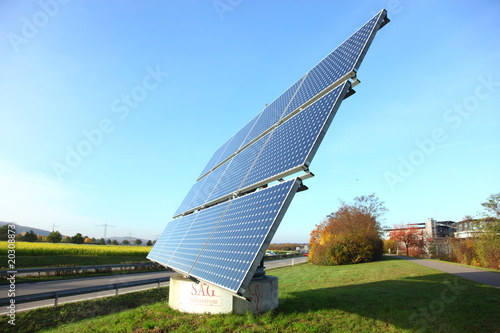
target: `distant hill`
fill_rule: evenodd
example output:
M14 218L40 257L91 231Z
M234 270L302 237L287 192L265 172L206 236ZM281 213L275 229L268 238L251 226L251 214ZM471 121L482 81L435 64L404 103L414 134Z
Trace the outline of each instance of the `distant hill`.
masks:
M50 231L41 229L25 226L14 223L15 224L16 224L16 233L19 234L24 232L28 232L32 229L35 234L42 236L47 236L52 232ZM11 224L11 222L6 222L0 221L0 227L5 225L7 224Z
M13 224L16 224L16 233L19 234L24 232L28 232L32 229L35 234L42 236L48 236L51 232L51 231L20 225L16 223ZM142 241L144 245L147 243L148 239L144 239L136 237L128 236L124 237L107 237L107 239L116 240L121 244L124 239L128 240L133 245L136 239L140 239ZM11 224L13 222L8 222L0 221L0 227L7 224ZM102 237L90 236L88 237L94 237L98 240ZM72 235L63 235L63 237L68 236L74 236Z
M142 242L141 246L142 245L144 245L147 243L148 239L137 238L126 236L128 237L107 237L112 240L116 240L121 244L123 240L127 240L133 245L136 239L140 239ZM98 237L97 239L99 239ZM153 241L152 239L151 241Z

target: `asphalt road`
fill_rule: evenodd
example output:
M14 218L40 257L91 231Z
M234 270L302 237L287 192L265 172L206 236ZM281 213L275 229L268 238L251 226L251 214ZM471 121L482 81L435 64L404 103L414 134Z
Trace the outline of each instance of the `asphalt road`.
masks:
M264 262L264 265L266 269L278 268L281 267L290 266L295 264L306 263L308 258L306 256L302 256L302 257L289 258L279 259L269 260Z
M31 283L21 283L16 285L15 292L16 296L20 296L48 292L52 292L71 289L82 288L105 285L112 285L118 283L145 280L171 276L177 274L172 272L160 271L161 272L144 273L120 275L119 274L100 277L75 279L43 282ZM115 295L115 290L106 291L59 298L58 303L59 304ZM264 266L268 269L283 267L307 262L307 257L288 258L265 261ZM54 300L48 300L32 302L20 304L16 304L16 312L19 312L41 307L54 305ZM149 289L158 287L156 283L153 284L119 289L119 294ZM4 285L0 287L0 298L4 298L8 297L9 286ZM5 306L0 309L0 315L8 312ZM170 282L162 282L160 286L168 286Z
M454 275L477 282L489 285L500 289L500 274L496 272L488 271L477 269L456 265L443 261L438 261L402 256L394 255L390 255L398 258L411 261L417 264L431 268Z

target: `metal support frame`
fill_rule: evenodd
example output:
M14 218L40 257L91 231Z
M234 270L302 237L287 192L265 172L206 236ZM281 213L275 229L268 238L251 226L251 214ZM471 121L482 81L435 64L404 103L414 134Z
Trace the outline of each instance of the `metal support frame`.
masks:
M261 279L265 276L265 269L264 262L264 258L262 258L259 265L256 270L253 276L252 280Z

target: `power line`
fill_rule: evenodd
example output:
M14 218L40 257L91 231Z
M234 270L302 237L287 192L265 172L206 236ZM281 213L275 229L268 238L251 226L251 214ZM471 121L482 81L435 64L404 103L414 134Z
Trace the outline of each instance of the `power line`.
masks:
M52 227L52 231L53 233L55 231L55 227L60 227L56 225L55 226L55 222L53 222Z
M104 234L103 238L106 239L107 235L107 228L110 227L116 227L118 226L107 224L108 223L100 225L95 225L95 227L104 227Z

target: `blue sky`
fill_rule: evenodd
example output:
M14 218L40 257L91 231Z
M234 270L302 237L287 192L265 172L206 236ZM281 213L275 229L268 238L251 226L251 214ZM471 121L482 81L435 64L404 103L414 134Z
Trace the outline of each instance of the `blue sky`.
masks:
M296 194L273 242L307 242L312 229L339 206L339 199L350 201L358 195L374 193L387 205L386 225L423 221L431 216L439 220L460 220L464 215L477 215L488 195L500 192L500 42L499 1L427 1L407 0L339 2L327 1L67 1L0 1L0 202L0 220L51 230L53 223L62 234L73 235L78 232L101 238L104 229L94 225L111 224L107 236L132 236L151 239L159 235L214 151L239 129L382 8L388 9L391 22L379 31L359 71L357 93L342 104L310 168L316 177L305 181L310 190Z

